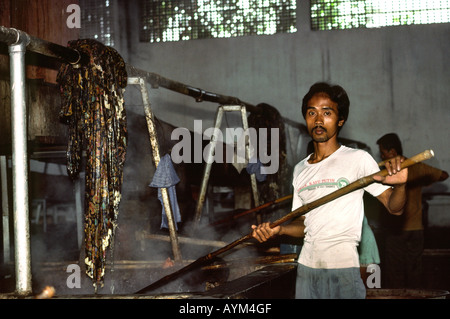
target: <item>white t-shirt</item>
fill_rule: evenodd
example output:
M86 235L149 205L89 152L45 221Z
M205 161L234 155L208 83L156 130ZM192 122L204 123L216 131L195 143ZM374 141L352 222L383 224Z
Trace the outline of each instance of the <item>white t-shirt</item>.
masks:
M363 197L364 190L376 197L390 187L380 183L373 183L366 187L352 192L308 212L305 216L305 235L304 242L298 262L312 268L340 268L359 267L359 260L357 248L361 235L362 223L364 214ZM294 169L293 178L294 193L292 210L318 199L363 177L379 171L378 165L369 153L363 150L353 149L342 145L337 151L319 163L309 164L307 160L309 156L297 164Z

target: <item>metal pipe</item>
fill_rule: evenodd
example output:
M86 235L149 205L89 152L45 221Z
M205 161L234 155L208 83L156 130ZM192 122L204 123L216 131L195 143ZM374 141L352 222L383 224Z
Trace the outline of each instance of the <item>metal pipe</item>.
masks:
M209 181L212 164L214 160L214 154L218 138L218 132L220 128L222 121L224 110L224 106L219 106L217 112L214 130L211 139L209 146L209 150L207 155L206 162L203 173L203 177L200 189L199 197L197 203L195 211L194 225L194 229L196 228L201 219L202 212ZM241 106L235 106L239 108Z
M250 176L253 195L254 202L254 206L257 207L260 205L259 198L258 188L257 187L256 176L255 174L251 174ZM248 132L248 124L246 112L246 108L245 106L241 106L241 117L243 125L244 132ZM246 143L245 147L247 155L248 160L250 160L251 156L250 151L250 147L249 143ZM261 215L257 214L257 222L261 224L260 216Z
M14 229L15 251L16 294L25 295L31 294L32 290L31 281L31 265L30 242L29 219L28 178L27 130L27 120L25 78L25 55L26 49L29 39L24 33L18 31L16 42L9 45L11 89L11 111L12 133L12 157L13 191Z
M154 163L156 168L158 166L160 161L159 146L156 130L154 123L153 114L151 110L149 98L145 80L144 78L136 77L128 77L128 84L135 84L140 86L142 98L144 106L144 110L148 128ZM175 222L173 216L172 209L170 205L170 201L167 188L161 188L161 193L166 216L168 221L169 233L171 239L171 243L175 261L181 261L182 259L181 253L179 245Z
M157 74L140 70L127 64L127 69L128 75L132 76L145 78L150 85L154 88L161 87L183 94L193 97L197 102L208 101L224 105L243 105L251 113L260 112L259 108L249 103L242 101L236 97L228 96L211 92L184 84L161 76ZM19 37L26 37L28 41L27 50L45 55L56 59L62 62L74 64L88 64L91 58L86 54L82 52L50 42L34 37L22 31L11 28L0 26L0 42L4 42L9 45L16 42Z
M86 173L82 172L77 180L75 180L75 206L76 214L77 236L77 240L78 248L81 249L83 242L84 229L83 212L83 202L82 187L82 183L85 179L85 174Z
M11 261L10 250L10 243L9 220L9 202L7 174L7 157L2 155L0 158L0 167L1 183L2 193L1 197L2 203L2 215L3 237L3 259L5 265Z
M143 77L155 88L160 86L173 91L193 97L197 102L208 101L224 105L244 105L249 113L254 113L261 112L257 106L241 100L236 97L228 96L203 90L203 89L194 87L166 78L154 73L144 71L127 64L127 71L129 76ZM89 56L82 52L31 36L22 31L11 28L0 26L0 42L4 42L9 45L16 42L21 33L29 39L28 50L45 55L45 56L52 57L60 61L73 64L87 64L90 60ZM291 119L283 117L284 121L294 126L300 125Z
M157 74L140 70L127 64L127 72L129 76L140 77L146 79L153 88L162 87L176 92L194 97L197 102L205 101L216 102L223 105L229 104L232 105L244 105L250 113L259 112L258 108L251 104L240 100L236 97L228 96L207 91L200 88L196 88L161 76ZM22 31L11 28L0 26L0 42L4 42L9 45L16 42L19 37L26 37L28 42L27 46L27 50L45 55L56 59L62 62L74 64L87 64L90 60L89 56L82 52L50 42L31 36Z
M228 96L206 91L202 89L193 87L176 81L171 80L154 73L144 71L127 64L127 72L129 76L134 76L144 78L154 88L163 87L170 90L193 97L198 102L206 101L215 102L222 105L244 105L248 111L252 113L260 112L259 108L249 103L242 101L236 97Z
M50 42L31 36L24 32L13 28L7 28L3 26L0 26L0 42L4 42L9 45L17 42L19 38L26 38L27 45L27 49L30 51L42 54L46 56L51 57L63 62L74 64L85 64L89 62L89 56L88 56L82 52Z

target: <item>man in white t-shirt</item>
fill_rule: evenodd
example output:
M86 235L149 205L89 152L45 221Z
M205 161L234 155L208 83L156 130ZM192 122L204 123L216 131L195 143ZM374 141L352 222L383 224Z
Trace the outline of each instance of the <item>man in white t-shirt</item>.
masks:
M286 225L282 225L271 228L269 223L263 223L257 226L253 225L253 237L262 243L275 235L285 235L304 238L304 242L298 261L296 288L296 298L365 298L365 288L360 276L357 247L360 240L364 214L363 193L367 191L381 201L390 213L397 215L402 214L405 201L405 183L407 179L408 169L401 169L402 157L395 157L385 165L389 173L387 177L375 176L377 182L359 190L354 191L317 208ZM339 144L337 138L339 131L347 120L350 103L346 92L341 86L324 83L315 83L303 99L302 112L309 133L313 140L314 152L295 166L293 176L294 193L292 210L318 199L363 177L380 171L376 162L367 151L350 148Z

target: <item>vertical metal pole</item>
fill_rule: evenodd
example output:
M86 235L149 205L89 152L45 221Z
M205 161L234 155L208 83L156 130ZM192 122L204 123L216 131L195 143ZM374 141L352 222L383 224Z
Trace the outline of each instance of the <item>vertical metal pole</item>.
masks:
M0 174L1 178L2 200L2 215L3 237L3 260L5 264L9 263L11 261L10 248L10 243L9 220L9 203L8 186L7 163L7 156L0 156Z
M159 147L156 130L154 126L153 115L151 109L145 80L142 78L128 78L128 84L136 84L140 85L144 108L150 140L155 167L159 165L160 160ZM178 238L176 231L175 222L173 216L168 193L167 188L161 188L161 193L164 207L168 223L169 230L169 234L171 241L172 249L174 256L174 261L181 261L182 259Z
M83 239L83 232L84 228L83 219L83 212L81 188L82 188L81 181L85 179L85 172L81 173L80 174L79 178L75 181L75 204L76 214L77 236L77 240L78 248L81 248Z
M194 222L195 220L194 228L195 230L200 221L208 185L212 164L212 160L217 142L218 137L217 134L217 130L220 129L224 110L223 106L220 106L219 105L215 123L215 128L210 142L210 146L206 161L206 164L204 168L203 177L199 197L197 202Z
M18 31L18 38L15 44L9 44L11 86L11 105L12 137L13 200L14 220L14 233L15 255L16 293L22 295L31 294L32 290L31 279L31 264L29 218L28 177L27 131L27 120L26 99L25 60L26 44L22 36Z
M259 195L257 187L256 176L255 174L251 174L250 176L254 202L254 207L256 207L260 206L259 199ZM245 106L241 106L241 114L244 132L248 132L248 123L246 111L246 107ZM250 155L251 157L250 150L249 141L245 146L248 160L250 160ZM259 223L261 223L261 219L260 214L256 214L258 224Z

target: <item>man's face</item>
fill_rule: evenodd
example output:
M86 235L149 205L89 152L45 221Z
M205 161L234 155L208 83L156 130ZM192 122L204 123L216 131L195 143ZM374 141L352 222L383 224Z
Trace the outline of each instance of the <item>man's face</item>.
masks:
M317 93L308 101L305 118L307 126L308 132L315 142L325 142L335 136L337 137L338 129L340 127L344 124L344 120L339 120L338 111L338 105L329 98L327 94L323 93Z

